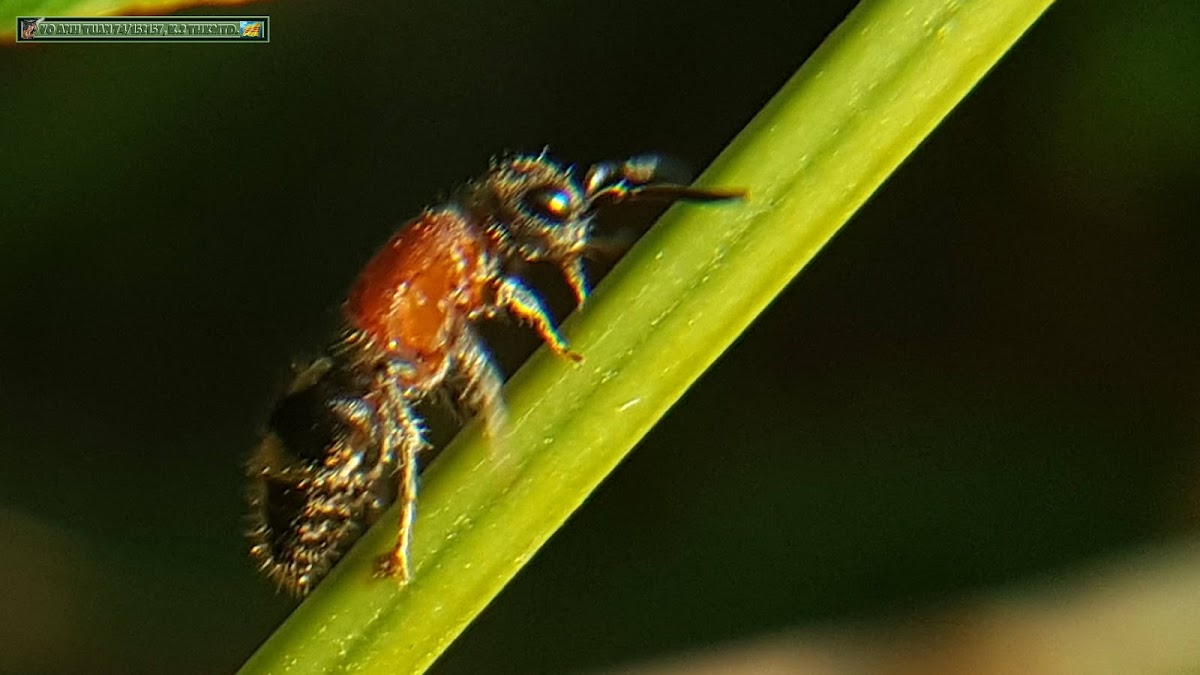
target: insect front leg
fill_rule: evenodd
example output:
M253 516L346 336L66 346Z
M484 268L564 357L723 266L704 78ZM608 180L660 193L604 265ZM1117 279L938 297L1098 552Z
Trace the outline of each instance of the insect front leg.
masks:
M518 278L513 276L506 276L498 283L496 303L506 308L523 321L531 325L554 352L577 362L582 361L582 355L571 351L566 341L552 324L547 311L539 296Z
M397 499L400 509L396 544L391 551L380 558L377 569L377 575L395 578L405 584L411 576L410 556L412 535L416 514L417 482L417 455L426 445L421 420L412 409L410 399L401 385L398 376L403 366L399 364L388 364L377 378L376 385L381 396L380 409L382 414L381 455L386 458L395 457L399 482Z

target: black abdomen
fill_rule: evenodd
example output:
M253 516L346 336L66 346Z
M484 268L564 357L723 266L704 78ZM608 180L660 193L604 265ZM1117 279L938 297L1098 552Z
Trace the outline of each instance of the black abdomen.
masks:
M320 358L298 374L270 416L266 433L250 462L251 556L266 574L294 595L303 596L323 577L394 498L394 460L383 453L376 430L377 408L363 387L345 377L346 370L329 358Z

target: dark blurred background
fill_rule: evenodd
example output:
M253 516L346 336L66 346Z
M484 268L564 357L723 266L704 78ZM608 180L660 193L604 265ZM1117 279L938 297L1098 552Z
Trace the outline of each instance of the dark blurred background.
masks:
M473 7L419 0L346 4L291 1L208 11L270 14L270 45L10 45L0 50L0 125L5 153L0 184L0 672L227 672L237 667L292 608L245 558L242 464L292 360L320 348L355 270L396 225L483 168L492 153L549 147L578 164L656 150L704 167L855 5L852 1L660 4L515 2ZM904 615L978 593L1065 577L1092 562L1188 540L1200 525L1200 235L1194 215L1200 207L1200 3L1063 2L1047 14L654 431L433 669L436 674L588 670L794 627ZM489 330L509 372L537 343L523 329ZM553 279L546 288L560 317L570 306Z

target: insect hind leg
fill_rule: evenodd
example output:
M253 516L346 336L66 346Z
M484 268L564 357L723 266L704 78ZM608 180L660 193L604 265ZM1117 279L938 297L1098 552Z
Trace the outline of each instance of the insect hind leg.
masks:
M399 480L397 499L400 510L396 543L392 550L379 559L377 570L379 576L395 578L405 584L411 576L411 543L416 514L417 482L417 456L426 445L422 422L411 406L411 398L400 384L399 374L404 364L387 364L376 380L381 397L380 405L383 418L382 451L385 456L394 456Z

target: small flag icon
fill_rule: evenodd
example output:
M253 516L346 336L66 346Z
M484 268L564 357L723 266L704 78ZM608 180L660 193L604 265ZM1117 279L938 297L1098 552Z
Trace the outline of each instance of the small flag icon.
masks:
M242 37L251 37L256 38L261 36L262 21L254 22L241 21L240 24Z

